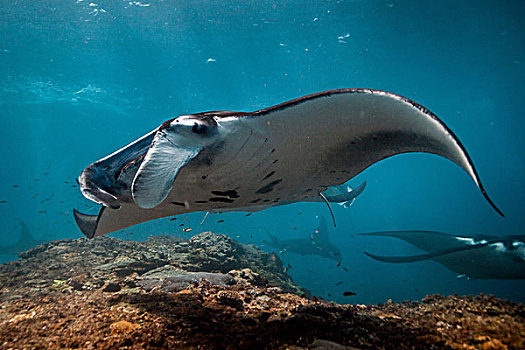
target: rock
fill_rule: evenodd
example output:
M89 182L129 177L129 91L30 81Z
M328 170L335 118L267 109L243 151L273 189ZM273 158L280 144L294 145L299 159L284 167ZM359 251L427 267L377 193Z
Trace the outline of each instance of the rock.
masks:
M129 333L136 329L140 329L140 325L126 321L122 320L124 321L119 321L114 323L110 325L111 333L112 335L125 334Z
M242 310L243 308L243 301L239 296L237 293L233 293L229 291L221 291L223 292L219 292L217 296L217 300L220 304L231 307L238 310Z
M51 242L16 262L0 265L0 344L6 348L84 348L88 349L145 348L158 349L179 348L222 349L226 348L355 349L350 346L366 349L525 349L525 306L490 296L428 296L421 302L390 302L378 305L340 305L302 296L305 292L285 273L278 257L234 241L226 236L205 233L196 236L190 241L168 237L161 237L142 242L123 241L106 237Z
M231 275L219 273L199 272L187 272L178 268L168 265L147 272L139 278L138 284L147 290L151 290L155 287L159 287L164 292L175 292L189 287L192 285L196 285L203 280L204 280L212 284L224 287L234 284L236 282Z
M104 292L117 292L121 290L121 286L117 283L113 283L111 282L107 284L103 289Z

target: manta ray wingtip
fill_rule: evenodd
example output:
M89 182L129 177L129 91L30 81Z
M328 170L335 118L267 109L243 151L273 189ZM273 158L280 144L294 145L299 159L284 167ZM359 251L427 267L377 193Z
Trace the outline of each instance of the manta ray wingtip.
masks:
M481 184L479 186L482 193L485 198L496 212L503 217L505 217L504 213L500 210L488 195L487 193Z

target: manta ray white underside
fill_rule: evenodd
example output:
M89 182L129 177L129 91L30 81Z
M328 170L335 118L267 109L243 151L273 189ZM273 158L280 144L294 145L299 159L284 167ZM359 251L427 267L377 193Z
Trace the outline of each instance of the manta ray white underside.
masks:
M486 194L470 158L459 140L439 118L422 106L406 98L387 92L364 89L340 89L313 94L251 113L219 111L180 116L167 121L154 130L119 150L87 167L79 177L80 188L85 197L103 205L98 215L87 215L75 211L75 220L86 237L98 236L156 218L197 211L258 211L269 207L304 201L321 201L320 194L331 186L341 185L374 163L397 154L409 152L425 152L440 155L454 162L467 172L493 207L501 214Z

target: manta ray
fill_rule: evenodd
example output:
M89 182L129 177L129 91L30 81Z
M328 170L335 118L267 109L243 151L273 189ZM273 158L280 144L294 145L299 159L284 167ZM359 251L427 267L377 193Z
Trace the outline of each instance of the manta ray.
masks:
M181 116L168 120L153 130L124 147L88 166L79 176L78 181L83 196L103 206L95 216L74 211L75 220L83 233L91 238L157 218L198 211L257 211L271 207L298 202L318 202L324 200L320 194L333 186L341 185L378 161L400 153L413 152L425 152L440 155L454 162L468 173L492 207L503 215L487 195L471 160L461 142L441 120L426 108L404 97L387 92L367 89L340 89L316 93L253 112L213 111Z
M28 227L24 222L20 222L21 232L18 240L15 244L3 246L0 246L0 255L16 255L21 252L26 251L38 245L45 243L47 241L35 240L32 236Z
M353 203L358 196L363 192L366 186L366 181L354 189L347 185L332 186L328 187L325 191L320 193L326 198L328 202L332 202L336 203L345 208L349 208Z
M525 235L513 235L500 237L488 235L465 236L459 235L449 235L444 233L429 231L384 231L368 233L360 235L391 237L401 239L427 252L423 254L411 256L379 256L365 252L366 255L376 260L393 263L407 263L430 259L434 260L455 272L473 279L525 279Z
M271 241L266 243L282 252L291 252L302 255L317 255L325 258L334 260L340 263L342 258L340 249L336 246L330 243L329 238L329 229L325 218L321 215L319 224L316 230L307 238L282 240L273 235L269 234Z

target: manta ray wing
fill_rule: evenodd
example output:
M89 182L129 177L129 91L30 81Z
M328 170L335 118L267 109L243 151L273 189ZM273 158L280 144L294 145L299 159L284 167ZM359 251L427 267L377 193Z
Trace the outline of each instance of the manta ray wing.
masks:
M376 260L384 262L395 263L407 263L421 261L431 259L450 254L483 248L489 243L483 243L481 244L469 245L458 247L440 250L418 255L408 256L382 256L376 255L366 252L364 254Z

